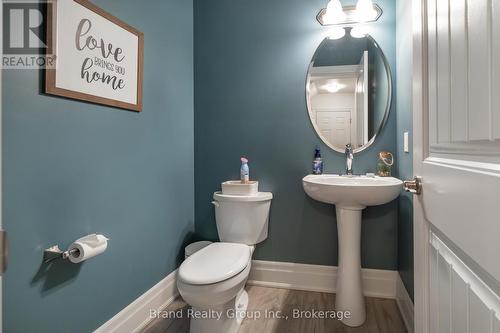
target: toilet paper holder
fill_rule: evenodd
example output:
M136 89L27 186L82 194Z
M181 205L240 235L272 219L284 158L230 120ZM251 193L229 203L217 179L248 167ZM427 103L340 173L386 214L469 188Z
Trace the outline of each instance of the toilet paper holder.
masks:
M60 246L56 245L51 247L44 250L43 257L43 262L46 263L46 264L58 259L67 259L71 256L78 256L79 254L79 250L77 249L72 249L68 251L63 251L58 247Z
M107 248L107 241L110 239L103 235L94 233L87 235L76 240L72 243L66 251L61 250L57 244L44 250L43 255L43 263L47 264L58 259L68 260L76 264L94 257L104 252Z

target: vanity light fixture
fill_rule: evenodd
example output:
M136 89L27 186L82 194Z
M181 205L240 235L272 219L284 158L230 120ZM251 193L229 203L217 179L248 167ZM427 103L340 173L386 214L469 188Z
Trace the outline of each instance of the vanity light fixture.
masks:
M355 15L358 22L367 22L373 19L377 16L377 13L375 9L374 10L374 5L372 0L358 0L356 7Z
M326 26L330 25L351 26L361 23L374 22L379 19L383 12L381 8L371 0L358 0L357 5L342 6L339 0L330 0L326 8L321 9L316 18L321 25Z
M332 40L340 39L341 38L345 36L346 32L347 31L343 28L339 27L333 27L329 32L328 38Z
M351 29L350 31L350 35L354 38L361 38L365 37L368 33L368 30L366 26L362 25L358 26L356 26Z
M323 16L323 20L328 24L338 24L344 22L346 18L346 15L343 10L340 0L330 0L328 4L325 12Z

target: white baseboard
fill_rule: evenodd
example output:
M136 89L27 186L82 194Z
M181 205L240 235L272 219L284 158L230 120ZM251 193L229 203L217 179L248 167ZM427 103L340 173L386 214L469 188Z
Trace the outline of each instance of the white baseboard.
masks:
M253 260L250 274L248 284L260 286L320 292L335 293L336 287L337 267L333 266L328 266L277 262ZM396 283L398 276L398 272L389 270L362 269L362 275L364 295L370 297L389 298L393 299L396 298Z
M396 301L404 322L407 329L409 333L414 333L414 305L399 275L397 279L396 294Z
M334 293L336 289L335 285L337 273L337 267L279 262L253 260L248 284L268 287ZM161 310L167 307L178 295L176 284L177 270L170 274L96 330L93 333L121 333L138 332L151 321L150 310ZM365 296L396 299L397 282L399 278L398 271L367 269L362 269L363 288Z
M100 327L93 332L96 333L122 333L138 332L143 328L151 321L150 314L150 309L159 310L163 309L171 303L178 295L176 283L177 269L162 280L113 317Z

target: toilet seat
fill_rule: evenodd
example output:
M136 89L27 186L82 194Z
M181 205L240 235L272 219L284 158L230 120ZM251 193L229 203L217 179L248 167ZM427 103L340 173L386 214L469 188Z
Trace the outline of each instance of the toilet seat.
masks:
M247 267L250 261L251 255L251 249L248 245L242 244L218 242L209 245L190 256L183 262L179 269L179 277L184 283L194 285L204 285L217 283L231 278L237 275Z

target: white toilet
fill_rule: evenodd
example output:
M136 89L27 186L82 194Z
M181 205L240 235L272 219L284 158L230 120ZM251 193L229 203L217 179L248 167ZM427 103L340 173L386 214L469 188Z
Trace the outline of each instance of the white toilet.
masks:
M267 238L268 230L269 211L273 193L259 192L255 195L242 196L226 195L217 192L213 194L214 201L216 222L220 241L209 245L189 256L180 266L178 275L177 286L182 297L192 308L190 314L190 333L232 333L237 331L241 323L248 305L248 294L244 289L251 267L251 259L255 245Z

